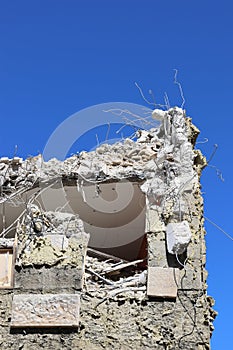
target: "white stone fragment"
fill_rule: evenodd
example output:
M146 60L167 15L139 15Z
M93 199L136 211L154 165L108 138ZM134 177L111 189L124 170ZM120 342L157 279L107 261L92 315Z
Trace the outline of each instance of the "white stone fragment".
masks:
M14 244L14 240L16 239L13 238L0 238L0 248L12 248Z
M68 247L69 241L67 237L63 235L57 235L55 234L51 235L47 235L46 233L45 237L49 238L51 242L52 247L56 248L60 250L66 250Z
M165 114L166 116L166 111L160 110L161 109L156 109L152 111L152 118L160 121L163 120L164 120Z
M190 243L192 234L188 223L187 221L181 221L183 222L175 223L171 223L167 225L166 230L166 234L167 248L169 253L174 254L181 254L186 250L189 243Z
M0 176L0 187L2 187L5 181L5 176L1 175Z
M0 163L3 163L8 164L10 160L8 157L1 157L0 159Z
M144 130L138 130L136 133L137 138L138 136L137 142L141 143L148 142L150 140L149 137L150 133L148 131Z

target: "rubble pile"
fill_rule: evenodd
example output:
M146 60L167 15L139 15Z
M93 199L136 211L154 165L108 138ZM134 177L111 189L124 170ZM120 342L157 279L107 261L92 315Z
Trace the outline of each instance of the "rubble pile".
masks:
M146 297L146 283L147 271L137 266L144 260L139 260L131 262L120 261L114 262L114 257L105 260L92 257L87 253L85 271L85 292L93 297L100 299L100 303L108 299L116 300L130 298L141 300Z
M83 264L82 258L86 253L86 249L89 239L89 234L84 232L83 222L79 219L78 215L68 213L56 212L43 212L35 203L27 206L26 212L17 228L17 233L18 247L16 265L19 266L38 266L46 264L49 265L68 265L75 266L78 264Z
M77 154L63 161L52 159L46 162L41 155L29 158L24 161L20 158L16 157L9 159L5 157L0 159L0 202L12 200L12 196L15 196L32 188L40 186L44 188L50 185L52 180L72 178L76 179L78 188L90 183L97 184L103 182L135 178L142 182L141 189L148 197L150 206L157 209L160 213L169 216L168 212L180 214L188 211L187 195L198 186L198 171L194 171L193 163L196 156L201 162L200 167L205 167L205 162L198 152L193 150L193 145L188 134L194 133L193 139L199 132L195 127L190 131L191 126L182 109L176 107L165 111L155 110L151 117L158 118L161 122L160 127L149 130L137 130L137 140L126 139L113 145L105 144L101 145L94 151Z
M78 153L63 161L55 159L44 161L42 155L24 160L16 156L11 159L4 157L0 158L0 249L0 292L2 299L0 306L1 329L0 346L17 350L46 348L61 349L123 349L127 350L144 349L209 349L210 336L213 329L212 322L215 316L212 300L207 298L205 231L203 224L203 200L199 181L201 170L206 164L205 158L194 147L198 131L180 108L175 107L165 111L155 109L151 117L160 122L160 127L136 131L136 141L128 138L111 145L105 144L98 146L94 151Z

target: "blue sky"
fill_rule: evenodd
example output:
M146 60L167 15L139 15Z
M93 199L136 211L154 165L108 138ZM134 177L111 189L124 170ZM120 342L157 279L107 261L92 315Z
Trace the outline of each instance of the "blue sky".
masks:
M1 123L0 156L6 155L13 156L17 144L18 155L25 157L41 152L54 129L64 120L75 112L92 105L114 101L124 101L139 104L145 104L133 82L138 82L148 97L148 90L152 89L157 103L163 103L164 91L168 94L171 105L181 105L182 102L177 85L173 84L174 68L179 70L178 78L182 85L186 101L185 106L187 113L201 130L199 142L208 137L208 143L198 144L208 158L213 150L213 145L218 144L218 150L212 162L223 174L225 181L221 183L213 168L205 168L202 179L205 202L205 215L233 235L231 222L233 202L232 179L232 141L233 119L231 107L233 96L233 23L232 19L233 5L231 1L169 0L36 0L6 1L0 0L0 113ZM212 350L230 349L232 345L231 332L232 311L232 241L207 222L207 265L209 272L209 292L216 300L216 308L219 314L215 322L216 329L212 339Z

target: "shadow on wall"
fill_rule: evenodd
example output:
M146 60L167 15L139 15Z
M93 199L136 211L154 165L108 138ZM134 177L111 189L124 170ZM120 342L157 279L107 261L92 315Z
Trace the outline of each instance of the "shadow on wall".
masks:
M146 204L145 197L140 188L139 183L127 181L104 183L98 184L98 193L95 185L89 184L77 187L76 182L74 180L65 185L60 181L61 185L50 186L37 197L36 202L44 211L59 211L69 213L77 214L84 223L84 227L86 232L90 233L90 238L89 247L108 254L127 260L134 260L138 258L146 258L146 247L145 226ZM21 198L14 197L14 200L1 203L1 213L0 230L9 228L6 238L14 238L16 227L14 223L25 210L26 204L29 198L38 191L38 186L19 196ZM17 205L14 204L17 200Z

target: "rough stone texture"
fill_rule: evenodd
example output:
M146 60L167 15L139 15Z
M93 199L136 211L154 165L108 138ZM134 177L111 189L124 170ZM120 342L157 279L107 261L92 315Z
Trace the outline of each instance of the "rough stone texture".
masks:
M34 293L38 292L45 293L52 293L57 294L65 292L72 293L76 291L81 290L83 282L83 270L78 268L69 266L63 267L47 267L43 266L38 268L32 267L26 267L19 269L15 271L15 293L20 293L22 290L26 293Z
M37 350L41 348L50 349L50 348L59 349L124 349L128 350L153 349L181 349L185 350L192 349L208 349L209 319L209 313L207 309L203 311L203 304L209 305L204 295L192 292L187 292L179 291L178 294L177 302L166 301L150 301L146 300L142 301L137 301L132 298L121 302L115 302L111 301L101 304L95 308L99 300L87 296L81 300L80 321L79 329L76 332L71 330L66 332L64 328L54 331L52 329L20 330L16 330L10 334L9 329L9 321L7 318L2 329L0 344L2 348L18 350L21 349ZM9 308L9 298L5 298L5 302L4 309ZM7 317L5 313L1 319L2 325Z
M155 233L160 232L165 230L165 226L164 223L159 216L158 211L152 209L148 209L146 213L146 224L145 231L149 233L149 232L153 232Z
M77 327L79 323L79 314L80 300L79 295L57 294L58 295L50 294L21 294L17 295L14 295L12 305L11 327L18 327L22 328L29 327L59 327L57 326L66 327Z
M52 266L56 265L67 266L65 265L76 266L82 268L84 254L80 248L80 246L83 242L84 248L83 246L84 252L87 246L89 235L83 234L75 234L67 240L64 236L64 243L59 246L52 241L49 235L45 235L41 237L36 237L29 242L26 242L25 246L23 247L23 251L21 250L17 257L17 266L30 266L34 265L39 266L45 265ZM22 244L25 243L21 240ZM63 237L60 238L63 240Z
M58 349L82 349L91 350L110 349L123 350L162 349L205 350L210 348L210 338L216 313L212 309L213 301L207 294L207 290L205 265L206 261L205 235L203 213L203 202L199 180L206 161L199 151L193 150L198 131L180 108L173 108L166 111L154 111L152 117L160 121L160 127L147 131L143 130L139 131L137 141L127 139L112 145L102 145L92 152L82 152L62 162L54 159L44 163L41 156L30 158L24 161L18 157L0 159L0 180L1 194L0 203L20 203L24 193L40 186L40 191L54 183L75 183L82 194L84 186L90 182L96 186L96 195L98 195L98 184L124 180L137 182L146 198L146 210L147 262L113 269L114 264L121 264L118 257L117 262L103 257L85 259L89 235L84 232L83 224L78 216L60 211L52 212L45 212L37 206L35 194L31 193L26 206L17 223L17 233L18 243L15 270L15 287L11 290L0 289L0 321L1 327L0 348L17 350ZM75 296L77 292L81 294L80 303L80 317L78 329L52 328L10 329L12 313L12 298L20 298L23 294L38 295L42 298L48 294L58 295L62 294ZM177 269L180 276L177 287L177 297L171 300L166 298L166 283L162 294L151 298L146 288L146 278L150 282L150 272L153 268L170 270ZM191 232L191 240L186 249L176 256L168 252L166 240L166 228L168 224L182 222L187 221ZM11 227L3 231L1 236L8 237ZM160 287L166 282L160 277ZM113 272L109 273L108 265Z
M0 248L13 248L14 242L15 241L13 237L13 239L0 238Z

